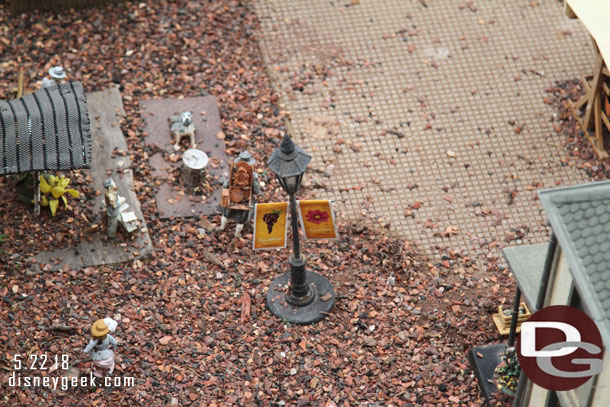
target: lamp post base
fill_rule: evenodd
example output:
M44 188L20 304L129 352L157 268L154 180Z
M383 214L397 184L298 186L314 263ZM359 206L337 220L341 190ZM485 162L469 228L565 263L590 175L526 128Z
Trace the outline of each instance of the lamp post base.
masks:
M304 306L293 306L286 300L286 296L289 291L290 271L275 278L272 282L267 295L267 306L272 313L279 318L287 322L302 325L314 323L319 321L326 317L334 305L335 301L335 293L333 288L329 281L323 276L314 272L305 270L307 283L314 294L313 300Z

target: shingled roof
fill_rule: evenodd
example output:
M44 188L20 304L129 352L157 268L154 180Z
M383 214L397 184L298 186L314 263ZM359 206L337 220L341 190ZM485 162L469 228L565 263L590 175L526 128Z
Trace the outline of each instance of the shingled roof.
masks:
M91 134L86 98L82 84L78 82L69 82L62 84L43 88L35 92L10 101L0 101L0 175L20 173L34 170L45 171L91 168Z
M556 235L583 302L602 333L605 345L610 346L610 181L592 183L539 191L539 195L553 229Z

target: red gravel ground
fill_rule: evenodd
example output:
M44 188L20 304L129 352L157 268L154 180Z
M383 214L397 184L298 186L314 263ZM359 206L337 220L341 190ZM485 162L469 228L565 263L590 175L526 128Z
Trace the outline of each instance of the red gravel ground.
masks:
M136 179L136 189L155 244L150 258L130 264L72 270L33 276L25 275L20 264L40 248L68 246L81 226L67 220L87 213L87 199L83 197L53 219L45 215L37 220L27 214L28 205L12 199L13 180L4 178L0 185L5 201L0 217L0 232L8 235L1 244L0 306L0 405L15 406L231 406L364 406L481 405L482 400L465 354L472 346L502 341L491 322L490 312L513 295L513 286L507 270L500 271L493 265L484 273L458 252L447 252L438 265L420 257L412 244L391 238L366 226L341 224L341 240L330 244L305 245L310 268L328 276L338 295L334 311L320 324L302 327L283 323L268 312L263 301L272 278L285 270L289 250L251 252L251 227L240 241L211 230L202 235L199 229L211 227L198 219L159 221L153 197L155 188L147 158L152 152L144 143L137 99L142 98L211 95L217 96L230 157L247 147L258 160L263 193L258 202L287 199L263 164L282 136L286 114L278 104L262 64L255 37L258 21L242 1L207 2L162 1L124 4L59 14L41 13L13 17L0 5L1 98L12 98L18 68L25 68L27 89L34 91L47 68L61 63L73 79L82 81L88 92L119 84L128 116L121 126L127 138ZM88 374L88 358L82 353L92 321L109 315L118 320L117 377L135 377L133 387L56 389L7 387L15 354L69 355L70 363L82 373ZM52 372L32 371L21 375L63 375L61 368ZM508 406L508 399L491 403ZM312 194L303 189L301 198Z

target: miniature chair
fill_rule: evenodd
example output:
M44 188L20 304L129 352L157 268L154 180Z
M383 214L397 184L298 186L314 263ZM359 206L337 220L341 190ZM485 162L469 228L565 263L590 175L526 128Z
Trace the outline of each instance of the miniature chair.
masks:
M605 148L603 134L605 126L610 131L610 106L608 99L610 92L608 81L610 74L605 61L610 58L610 31L607 24L607 17L610 13L610 4L605 0L565 0L565 15L570 18L579 18L589 32L593 41L596 63L592 74L585 77L584 84L586 92L580 100L573 104L569 104L569 108L590 142L598 158L603 159L610 157ZM584 118L580 119L580 110L584 106ZM593 135L589 131L592 126L594 130Z
M595 41L593 41L596 57L596 62L594 70L592 74L585 76L583 83L587 92L576 102L568 105L572 114L579 124L592 146L596 154L599 159L604 159L609 157L604 145L603 128L602 123L610 132L610 121L608 118L608 113L610 106L608 99L610 96L610 89L608 85L608 80L610 77L610 73L600 53ZM580 119L580 108L585 108L584 118ZM589 131L594 124L594 133L592 136ZM604 108L602 108L602 99L604 102Z

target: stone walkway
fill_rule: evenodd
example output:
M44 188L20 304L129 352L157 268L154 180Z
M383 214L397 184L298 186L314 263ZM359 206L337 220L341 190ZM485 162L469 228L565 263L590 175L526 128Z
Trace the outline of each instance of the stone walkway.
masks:
M105 191L103 183L106 178L112 177L117 185L119 195L123 196L129 206L128 211L133 211L138 219L140 230L135 233L134 241L122 240L116 242L105 239L105 235L98 229L95 233L91 233L75 247L43 252L39 253L28 272L35 274L45 271L61 270L65 266L75 269L99 265L120 263L137 260L146 256L152 248L152 244L146 222L141 210L139 201L134 191L133 173L125 139L119 125L120 119L125 116L121 95L117 86L103 90L87 94L87 100L92 136L92 162L90 172L94 189L100 193L94 197L94 206L98 215L92 222L99 225L105 222L103 204Z
M562 137L554 131L554 109L545 102L547 88L557 81L584 76L592 67L594 60L590 40L581 22L564 17L562 3L552 0L519 2L498 0L450 1L420 0L344 0L338 1L258 0L253 4L262 24L260 45L284 109L290 113L292 131L297 142L314 156L308 183L319 189L317 195L337 200L337 211L355 221L363 215L370 216L397 235L417 243L423 252L438 253L441 246L461 250L477 256L501 257L499 249L506 245L541 243L548 239L545 217L535 191L539 189L587 181L581 172L573 166L561 145Z

